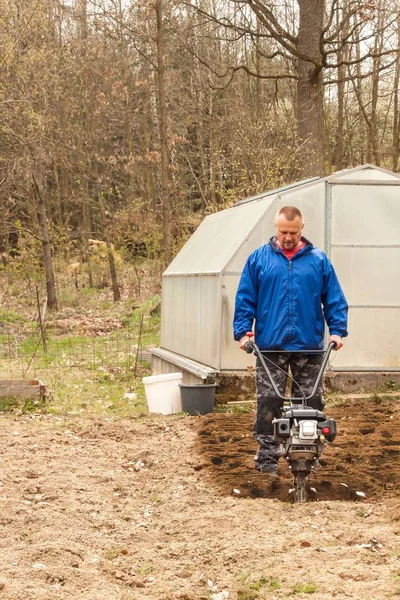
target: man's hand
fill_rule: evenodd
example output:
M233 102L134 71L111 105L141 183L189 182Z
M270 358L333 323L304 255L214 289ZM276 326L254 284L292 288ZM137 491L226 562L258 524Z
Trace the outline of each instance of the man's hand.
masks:
M343 346L342 338L340 336L336 335L331 335L329 339L329 343L334 342L335 342L336 346L333 349L336 351L340 350Z
M239 341L239 345L240 349L246 351L247 342L251 339L246 335L247 336L243 336Z

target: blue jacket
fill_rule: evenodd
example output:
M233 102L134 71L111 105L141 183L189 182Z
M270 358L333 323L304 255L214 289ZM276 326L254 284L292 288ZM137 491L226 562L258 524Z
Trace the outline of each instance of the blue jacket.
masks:
M289 261L273 237L268 243L254 251L247 260L239 284L236 296L234 322L234 340L239 340L251 330L255 318L255 342L261 350L314 350L323 348L324 321L326 321L331 335L347 336L347 316L348 306L332 264L324 252L314 246L306 239L302 238L306 245Z

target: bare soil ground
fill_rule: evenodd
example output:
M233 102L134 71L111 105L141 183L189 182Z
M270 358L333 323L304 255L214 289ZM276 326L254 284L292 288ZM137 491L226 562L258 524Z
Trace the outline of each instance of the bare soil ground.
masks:
M386 399L347 403L328 410L338 421L339 435L324 455L325 465L313 476L318 501L297 506L286 501L290 478L285 465L275 484L251 468L255 446L251 436L252 415L214 414L203 417L157 417L134 420L44 415L22 416L0 415L0 597L9 600L51 600L55 599L112 600L245 600L293 598L377 600L400 596L399 424L400 404ZM354 491L365 491L365 501L354 501Z

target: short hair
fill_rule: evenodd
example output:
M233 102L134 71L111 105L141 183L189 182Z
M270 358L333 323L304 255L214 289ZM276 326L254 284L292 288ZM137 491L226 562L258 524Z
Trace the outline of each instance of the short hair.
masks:
M277 212L275 220L281 215L285 215L283 216L289 221L293 221L295 218L300 217L302 221L303 225L304 224L304 220L302 212L296 207L292 206L284 206Z

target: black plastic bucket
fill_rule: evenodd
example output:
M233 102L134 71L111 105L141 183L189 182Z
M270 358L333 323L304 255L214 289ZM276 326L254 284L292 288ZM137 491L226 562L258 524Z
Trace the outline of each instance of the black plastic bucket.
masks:
M190 415L204 415L213 412L214 406L215 392L216 384L180 384L181 401L182 405L182 411L187 413Z

